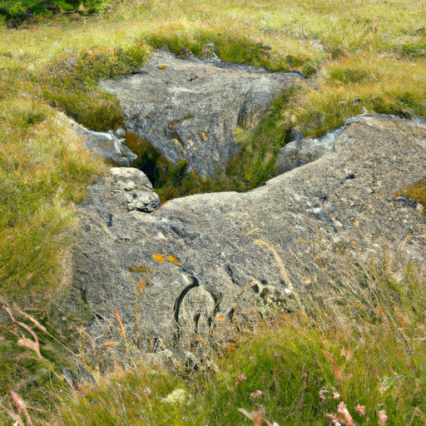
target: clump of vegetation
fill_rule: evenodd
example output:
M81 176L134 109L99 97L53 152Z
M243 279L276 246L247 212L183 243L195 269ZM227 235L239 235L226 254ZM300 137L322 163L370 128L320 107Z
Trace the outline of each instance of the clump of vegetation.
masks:
M188 31L186 27L182 25L175 25L165 24L142 36L152 46L156 48L166 48L178 55L184 57L186 53L190 52L196 56L201 58L210 56L214 53L218 55L222 60L230 62L248 64L254 66L262 66L271 72L286 71L294 69L299 69L304 65L310 62L309 56L303 55L286 55L284 56L272 51L271 47L266 45L262 38L251 39L244 34L238 34L218 33L204 26L197 26Z
M126 136L126 144L138 157L131 165L140 169L147 175L161 199L163 203L171 199L187 195L204 192L212 192L216 185L210 179L206 179L199 175L194 171L191 173L187 172L187 166L186 162L183 158L175 165L164 157L159 150L146 141L137 137L129 132Z
M404 196L413 200L421 204L426 205L426 178L423 178L411 185L408 185L401 190L396 195L400 196Z
M163 424L171 421L169 413L173 414L174 424L211 425L236 424L264 424L258 419L262 418L279 425L325 425L336 424L338 418L348 424L398 425L402 424L421 425L425 422L426 402L422 390L426 380L423 364L425 341L424 317L426 302L424 295L425 275L422 265L392 263L389 259L384 259L381 266L374 261L369 265L356 264L349 268L344 254L328 260L329 267L320 266L316 280L309 282L307 291L298 286L304 311L290 313L271 305L261 308L252 330L235 323L238 336L237 342L225 344L220 350L227 355L218 358L217 372L189 373L182 370L184 381L140 368L132 369L125 373L120 369L108 379L102 379L85 394L75 393L60 409L63 425L108 425L115 417L134 425ZM184 396L179 399L171 399L178 393Z
M16 24L32 17L38 18L48 16L57 13L65 14L63 13L77 12L81 14L90 14L104 10L108 4L108 0L53 0L49 1L41 0L2 0L0 3L0 19L2 18L8 22Z
M10 391L10 396L3 398L0 404L0 420L4 425L9 424L12 418L18 424L24 424L22 417L26 419L25 424L29 425L33 424L31 419L37 419L37 423L51 418L49 411L55 403L60 403L56 396L52 397L52 392L66 392L69 386L61 375L66 368L69 372L76 371L76 364L72 361L78 358L64 345L65 341L49 318L44 316L42 309L33 310L32 315L25 312L15 305L8 305L7 301L0 296L1 309L0 314L1 323L0 344L0 383L2 389ZM21 396L25 394L25 399L36 403L29 406ZM22 379L27 376L27 380Z
M51 110L41 103L25 99L13 98L2 102L3 123L0 129L0 142L2 149L0 156L0 257L1 261L0 276L0 287L2 295L26 301L31 304L35 304L49 294L51 290L57 288L57 278L60 268L57 255L67 246L73 224L72 203L81 201L85 196L85 189L100 169L100 164L89 160L77 138L65 130Z
M68 115L86 127L93 130L104 131L117 128L124 120L121 108L116 97L101 90L97 84L100 80L111 78L130 73L141 66L149 51L148 46L144 43L139 43L126 49L122 48L117 49L111 48L93 48L85 51L62 54L42 70L39 77L39 81L43 96L52 106L62 109Z

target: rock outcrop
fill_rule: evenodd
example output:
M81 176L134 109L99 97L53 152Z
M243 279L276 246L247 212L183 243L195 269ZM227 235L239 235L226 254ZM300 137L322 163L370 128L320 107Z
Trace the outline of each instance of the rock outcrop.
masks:
M358 123L376 117L387 120L397 121L401 123L407 123L406 119L387 114L380 114L374 115L366 113L346 120L345 126L329 132L321 137L317 138L308 138L304 139L297 131L295 140L285 145L279 152L277 156L274 174L278 175L314 161L325 155L329 154L333 151L335 144L348 128L350 124ZM415 116L411 116L410 123L426 129L426 121L423 117Z
M188 172L195 168L202 175L214 178L217 170L225 167L231 157L237 153L239 148L234 139L234 130L236 126L244 127L255 126L270 106L272 100L281 94L283 90L301 83L299 75L295 73L268 73L263 69L245 65L231 64L216 59L209 61L202 61L192 56L184 60L164 51L155 51L146 66L132 75L102 82L101 86L109 92L118 95L126 120L125 129L148 141L161 151L162 155L175 164L181 159L185 159L188 165Z
M279 299L291 291L290 282L297 288L301 288L303 282L315 279L317 248L321 247L321 256L332 255L334 250L343 250L356 262L368 256L400 255L419 262L426 262L425 241L426 230L422 209L410 200L395 197L396 190L426 175L426 130L419 122L367 115L351 122L334 142L333 151L315 161L274 178L261 187L248 193L217 193L191 196L170 201L151 214L129 210L127 200L121 193L112 191L113 176L101 178L90 188L90 196L79 208L81 231L73 256L73 273L74 303L78 303L81 294L96 315L88 330L95 330L116 322L118 313L128 336L133 336L142 350L150 352L171 346L183 329L192 334L208 330L215 318L225 321L231 317L248 318L258 296L267 292ZM276 250L289 274L289 279L282 276L271 247Z
M125 132L121 127L114 132L110 130L108 133L91 131L73 120L62 113L58 113L58 121L61 123L65 123L77 136L82 138L84 147L88 151L110 162L124 167L128 167L132 161L138 157L124 144L125 140Z

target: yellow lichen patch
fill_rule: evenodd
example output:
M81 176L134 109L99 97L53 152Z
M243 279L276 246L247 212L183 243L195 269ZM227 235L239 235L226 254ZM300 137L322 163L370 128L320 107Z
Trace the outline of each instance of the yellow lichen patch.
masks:
M165 260L164 256L158 254L154 254L152 255L154 260L158 262L164 262Z
M200 133L201 137L203 140L204 141L208 140L207 139L207 133L204 131Z
M148 271L147 267L143 266L138 267L140 268L130 267L129 270L130 272L135 273L147 273Z
M149 284L148 281L144 280L141 279L138 284L137 291L140 293L142 293L143 288Z
M186 152L186 151L181 143L178 139L174 139L172 140L175 145L180 148L183 154L187 153Z
M161 70L163 70L167 68L167 66L165 65L160 65L158 68Z
M356 227L359 227L359 221L355 221L354 224Z
M174 256L170 255L168 255L168 259L172 262L177 265L180 265L180 263Z

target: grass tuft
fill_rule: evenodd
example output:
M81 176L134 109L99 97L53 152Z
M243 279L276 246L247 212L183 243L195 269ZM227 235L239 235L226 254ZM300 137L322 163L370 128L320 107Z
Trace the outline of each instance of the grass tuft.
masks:
M124 74L129 74L134 70L140 67L147 56L149 49L145 43L140 43L126 49L102 48L94 48L76 53L67 53L59 56L42 70L39 79L43 96L52 106L61 109L68 115L89 129L100 131L105 131L118 128L123 123L124 119L121 107L116 97L101 90L97 84L100 80L114 78Z
M396 194L396 195L400 196L404 196L417 202L421 204L426 205L426 178L424 178L411 185L408 185Z
M238 411L256 412L256 404L260 405L266 413L266 418L282 425L330 425L326 415L335 413L343 400L358 425L377 424L384 411L388 417L387 425L424 425L426 402L422 390L426 381L426 371L423 367L423 354L425 350L425 273L423 265L403 264L383 258L381 262L373 261L369 264L353 264L350 268L344 254L329 259L328 267L318 265L315 281L311 281L308 289L298 288L308 317L302 311L289 313L272 305L265 305L250 330L237 325L237 341L223 346L222 353L228 353L217 360L218 372L192 373L183 380L176 379L177 375L148 374L141 368L131 369L123 375L120 369L84 395L76 394L61 407L61 415L65 425L88 424L106 425L118 418L129 424L162 424L170 421L174 424L213 425L250 424ZM165 395L182 388L190 397L183 404L168 405ZM365 406L366 416L354 409L360 406ZM156 391L148 393L145 386ZM113 385L118 380L121 386Z

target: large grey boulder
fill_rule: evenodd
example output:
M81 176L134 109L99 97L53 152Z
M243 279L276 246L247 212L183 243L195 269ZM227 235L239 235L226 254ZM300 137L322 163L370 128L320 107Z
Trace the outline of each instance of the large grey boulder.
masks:
M71 288L66 307L70 310L84 300L95 315L87 330L100 336L108 330L120 329L119 317L126 332L126 339L133 338L142 351L152 352L173 348L179 336L199 336L207 342L212 332L212 324L224 324L232 318L249 322L260 294L270 293L278 300L284 300L293 285L297 290L316 279L318 257L324 262L332 262L337 252L345 251L354 262L363 262L371 256L391 258L399 256L418 262L426 262L425 242L426 228L421 210L415 202L393 196L403 186L426 176L426 129L414 122L371 116L353 123L339 137L332 152L313 162L276 177L257 189L247 193L232 192L197 195L170 201L151 214L129 210L123 196L111 190L111 176L101 178L91 187L88 199L78 208L81 224L78 243L73 251ZM284 277L273 253L264 243L275 249L290 277Z
M152 143L164 156L175 164L181 159L185 159L188 165L188 170L197 169L200 174L214 178L217 169L224 168L231 157L237 153L239 148L234 139L234 130L236 126L247 127L256 125L270 105L272 100L281 94L283 90L301 82L297 73L267 73L264 69L243 65L231 64L218 60L202 61L192 56L184 60L164 51L155 51L145 67L132 75L102 82L101 86L109 92L118 95L126 120L125 129Z

